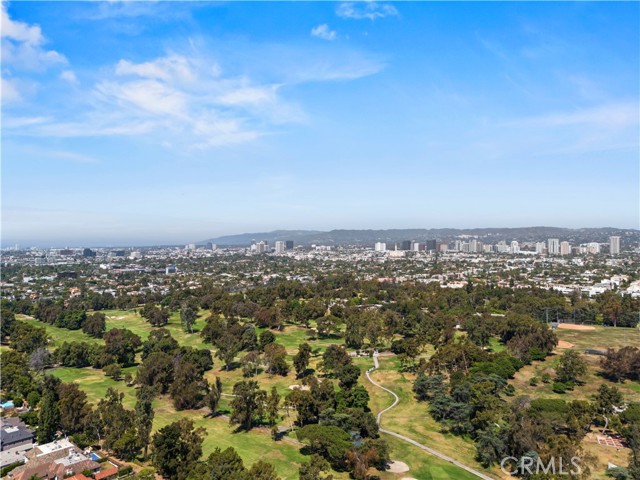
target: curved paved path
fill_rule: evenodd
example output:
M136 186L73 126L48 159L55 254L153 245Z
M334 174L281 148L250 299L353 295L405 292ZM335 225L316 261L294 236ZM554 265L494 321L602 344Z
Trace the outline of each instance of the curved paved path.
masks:
M484 480L495 480L495 479L460 462L442 453L401 434L385 429L379 428L380 432L391 435L414 445L430 454L442 459ZM368 380L375 386L391 394L394 398L394 402L388 407L378 413L377 418L378 425L381 426L381 418L383 414L396 406L400 400L397 394L376 382L370 377L370 372L379 368L378 356L373 356L374 365L375 366L365 372Z

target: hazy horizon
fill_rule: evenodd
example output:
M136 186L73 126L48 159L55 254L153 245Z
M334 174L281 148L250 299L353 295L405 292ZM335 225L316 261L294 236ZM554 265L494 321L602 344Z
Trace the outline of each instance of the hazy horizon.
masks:
M274 230L273 225L312 230L398 228L511 228L523 225L561 225L570 228L595 228L602 225L640 228L640 55L640 3L405 2L263 2L214 4L190 2L2 2L2 245L128 245L183 244L229 234Z

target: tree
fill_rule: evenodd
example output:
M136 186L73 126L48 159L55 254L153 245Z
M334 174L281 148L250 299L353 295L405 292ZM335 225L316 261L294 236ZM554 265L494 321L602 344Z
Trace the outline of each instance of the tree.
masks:
M105 375L119 382L122 372L121 366L116 363L112 363L104 367L104 369Z
M319 336L322 337L339 332L340 319L333 315L325 315L317 318L316 322Z
M299 345L298 353L293 357L293 362L297 377L300 377L306 370L309 364L311 353L311 348L309 344L305 342Z
M195 428L192 420L182 419L162 428L153 436L152 445L152 460L153 464L163 476L171 479L180 480L186 479L190 471L202 454L202 445L206 431L203 427Z
M210 454L206 462L199 463L189 474L188 480L200 480L206 478L212 480L253 480L254 476L250 478L241 458L233 447L229 447L224 450L217 448Z
M56 377L46 376L44 382L44 388L40 404L39 420L37 434L38 443L46 443L50 442L54 439L60 424L60 413L58 403L59 399L57 389L60 382Z
M560 358L558 366L556 370L556 378L558 382L566 384L578 384L587 371L587 366L586 362L576 350L566 350Z
M196 320L198 316L198 311L197 306L190 302L183 302L180 312L180 316L184 329L190 333L193 333L192 327Z
M322 361L320 366L321 370L327 373L335 372L340 368L351 363L351 358L345 348L339 345L330 345L323 354Z
M275 342L276 338L274 334L269 330L264 330L259 336L259 349L264 352L265 347L269 344Z
M46 367L51 364L51 355L48 349L41 347L32 352L29 357L29 365L34 371L38 373L42 373Z
M202 375L192 363L181 359L175 369L174 376L174 381L170 387L169 392L173 400L174 407L179 410L198 408L200 406L206 392L207 384Z
M432 399L437 396L444 394L446 390L446 387L444 382L445 378L443 375L439 375L427 376L421 373L416 379L413 388L415 394L418 401L427 401Z
M156 388L161 393L166 393L173 382L174 374L174 361L172 356L161 351L151 353L143 362L138 369L136 379L136 383Z
M266 412L269 425L271 428L272 439L276 439L277 435L277 428L276 426L279 419L279 407L281 398L277 391L275 385L271 390L270 394L267 398L266 403Z
M626 379L640 381L640 348L627 346L618 350L608 349L606 356L601 361L601 366L604 376L614 381L623 381Z
M302 463L299 469L299 480L333 480L333 475L330 474L331 466L323 457L317 454L313 454L309 462Z
M248 473L248 477L253 480L281 480L272 464L266 462L262 460L259 460L255 463L254 463Z
M215 383L209 386L209 390L205 398L205 403L211 411L210 415L213 416L215 415L222 395L222 382L220 377L216 376Z
M66 435L70 435L82 431L85 427L88 419L91 412L91 408L87 402L87 395L75 383L61 383L58 387L58 408L60 420L60 426Z
M337 370L337 377L339 380L339 384L340 388L345 389L350 389L357 384L360 374L360 368L352 364L348 364L341 367Z
M105 353L116 358L116 363L120 363L121 365L126 367L134 364L136 350L142 345L140 337L129 330L125 329L119 329L115 328L110 330L104 335L105 345Z
M83 332L88 335L95 338L102 338L106 330L106 317L102 312L97 312L89 316L88 316L82 327Z
M230 424L240 424L240 428L246 430L250 430L256 421L260 421L264 414L264 405L266 397L266 391L260 390L256 381L251 380L249 381L242 381L235 384L233 388L233 393L235 396L231 402L232 413L230 419Z
M215 342L215 346L217 347L216 356L224 362L225 369L229 369L235 358L241 348L241 341L231 333L227 332Z
M143 452L143 460L146 460L148 449L151 439L151 434L154 416L154 411L152 406L152 402L155 396L155 392L151 387L144 386L136 391L136 396L137 400L135 406L136 424L138 435L138 443Z
M309 450L320 455L328 461L334 469L339 470L344 469L346 452L351 448L351 440L349 434L340 428L335 426L307 425L298 430L298 439L302 441L309 441Z
M286 376L289 370L289 367L286 361L287 352L283 345L276 343L268 343L264 349L264 360L267 366L266 372L270 374L276 374Z
M136 444L133 440L138 437L135 430L135 412L124 407L123 402L124 394L112 388L108 388L104 398L99 401L90 421L90 423L102 433L100 436L106 449L112 449L118 454L129 456L136 455L133 451L137 449ZM126 434L126 438L123 442L121 440Z
M10 346L16 351L30 354L41 348L46 348L48 341L48 337L45 328L31 325L17 320L13 328L12 327Z

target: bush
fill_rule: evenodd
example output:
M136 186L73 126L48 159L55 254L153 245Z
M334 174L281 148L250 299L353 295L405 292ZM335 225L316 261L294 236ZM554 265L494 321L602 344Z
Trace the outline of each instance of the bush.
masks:
M552 388L553 392L557 393L562 394L566 393L567 390L573 390L574 384L570 382L562 383L564 382L554 382Z
M546 372L542 374L541 378L543 383L547 384L551 382L551 377L550 373Z
M126 466L124 467L118 471L118 477L122 477L127 476L133 472L133 468L130 466Z
M15 462L0 469L0 477L4 477L5 476L10 472L24 463L20 462Z
M539 384L539 380L538 377L535 376L530 379L529 384L530 386L534 386L534 387L538 385Z

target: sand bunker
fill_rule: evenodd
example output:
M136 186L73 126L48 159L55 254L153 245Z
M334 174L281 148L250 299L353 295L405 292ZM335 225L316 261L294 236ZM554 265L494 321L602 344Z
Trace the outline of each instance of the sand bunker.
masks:
M401 473L409 471L409 468L407 464L403 462L399 461L391 461L388 466L386 470L387 471L394 473Z
M559 340L558 343L557 347L561 349L566 349L573 348L575 345L569 342L563 340Z
M564 323L560 323L558 326L559 329L575 330L580 331L591 331L595 330L595 326L584 325L574 324Z
M288 388L292 390L304 390L302 391L310 390L310 387L306 385L302 385L294 384L295 385L290 385Z

